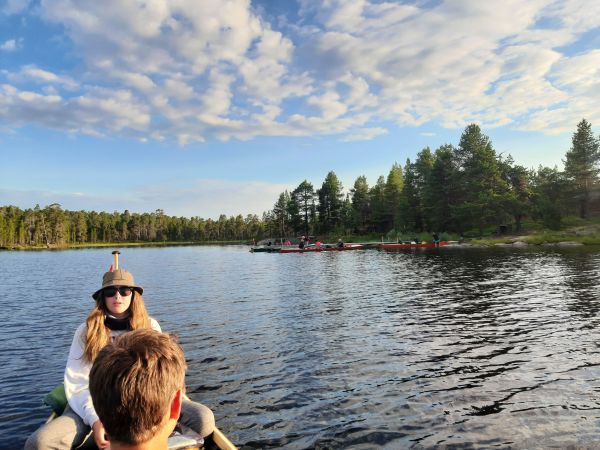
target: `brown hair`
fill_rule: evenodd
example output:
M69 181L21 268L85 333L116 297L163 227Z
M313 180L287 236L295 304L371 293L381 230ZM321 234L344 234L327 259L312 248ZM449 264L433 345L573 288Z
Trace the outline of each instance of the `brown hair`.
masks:
M89 387L95 409L111 440L130 445L140 444L149 440L161 429L177 391L183 390L186 365L183 351L174 336L147 329L142 329L125 333L100 351L90 371Z
M86 320L87 327L84 346L83 360L90 363L93 362L100 350L109 343L110 331L104 324L105 315L109 313L105 303L104 292L101 291L96 302L96 306L88 316ZM144 328L151 328L150 319L145 306L142 296L134 290L132 294L131 302L129 308L129 329L134 330Z

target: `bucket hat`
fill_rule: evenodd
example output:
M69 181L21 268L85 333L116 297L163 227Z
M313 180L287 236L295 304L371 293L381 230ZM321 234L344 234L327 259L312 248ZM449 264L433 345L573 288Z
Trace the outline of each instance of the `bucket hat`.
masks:
M135 284L134 276L129 272L123 269L118 269L118 256L120 252L114 250L113 254L115 257L115 270L111 270L103 274L102 287L92 294L92 297L96 300L99 298L101 291L105 288L113 286L126 286L131 288L141 295L143 292L143 288Z
M107 287L114 286L126 286L131 288L136 291L141 295L143 292L143 287L136 285L132 274L124 269L118 269L112 272L106 272L103 277L102 287L95 292L92 296L95 300L97 300L102 290Z

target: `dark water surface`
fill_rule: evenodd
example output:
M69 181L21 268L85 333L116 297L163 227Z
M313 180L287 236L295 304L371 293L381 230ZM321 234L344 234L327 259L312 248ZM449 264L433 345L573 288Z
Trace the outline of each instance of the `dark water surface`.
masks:
M179 333L188 361L188 393L214 410L218 424L238 445L248 448L503 448L600 447L600 253L595 250L503 250L449 249L385 252L375 250L313 254L251 254L246 247L178 247L122 250L121 262L146 289L144 296L149 310L165 330ZM21 448L27 435L41 424L49 412L40 401L61 379L72 334L93 306L91 295L111 261L110 250L75 250L54 252L0 252L0 299L2 323L0 332L0 449Z

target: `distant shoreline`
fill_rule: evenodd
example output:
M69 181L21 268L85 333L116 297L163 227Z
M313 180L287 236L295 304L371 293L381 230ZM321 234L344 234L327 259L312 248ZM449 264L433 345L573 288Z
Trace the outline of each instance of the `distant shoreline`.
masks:
M24 246L0 247L0 251L31 251L54 250L88 249L99 248L151 247L195 246L216 245L252 245L247 241L162 241L160 242L124 242L102 243L67 244L62 245Z
M554 247L564 248L569 247L583 247L600 246L600 233L595 231L582 234L569 230L569 232L537 233L518 235L510 235L482 238L469 238L451 246L455 248L491 248ZM157 247L196 246L219 245L244 245L251 246L252 242L245 240L227 241L172 241L150 242L127 242L71 244L40 246L24 246L0 247L0 251L28 251L61 250L107 248ZM366 243L360 236L353 236L354 239L347 241L355 243ZM372 243L374 242L371 236L364 236ZM385 243L389 241L384 238Z

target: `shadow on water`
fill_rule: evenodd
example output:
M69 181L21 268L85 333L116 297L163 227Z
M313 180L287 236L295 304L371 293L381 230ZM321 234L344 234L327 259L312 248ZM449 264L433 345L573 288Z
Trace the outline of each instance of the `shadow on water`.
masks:
M189 367L186 381L189 395L214 409L220 427L243 448L506 448L589 447L600 440L600 369L597 340L600 299L600 253L587 250L441 249L392 252L366 251L289 255L249 253L245 247L182 247L123 250L123 263L144 287L148 309L166 331L176 331L185 349ZM9 296L1 300L10 313L0 331L0 381L1 385L0 448L19 448L47 413L39 402L48 389L60 381L73 330L84 319L92 304L89 297L106 266L106 251L88 250L73 252L0 253L0 279ZM61 302L69 303L69 314L55 317Z

